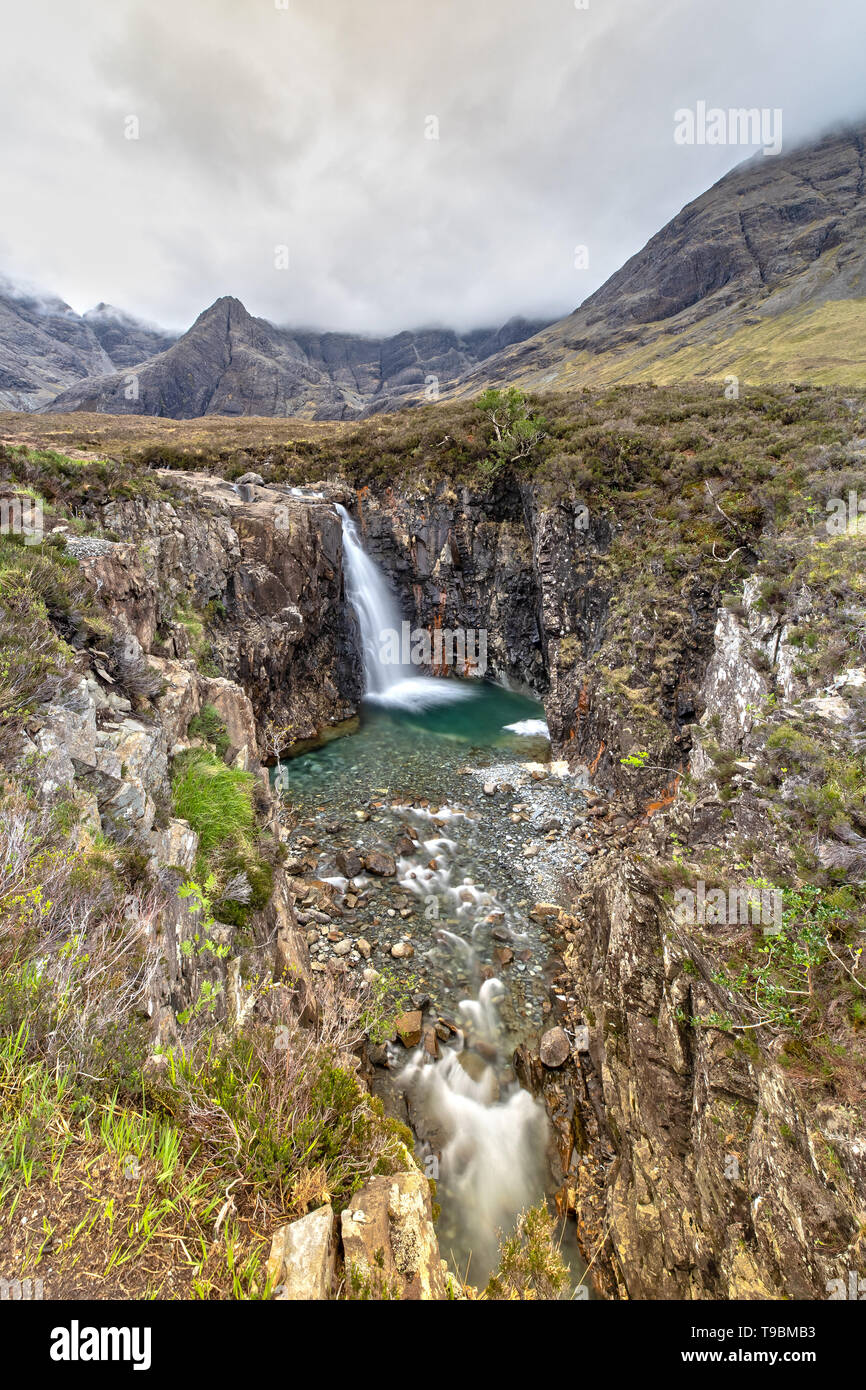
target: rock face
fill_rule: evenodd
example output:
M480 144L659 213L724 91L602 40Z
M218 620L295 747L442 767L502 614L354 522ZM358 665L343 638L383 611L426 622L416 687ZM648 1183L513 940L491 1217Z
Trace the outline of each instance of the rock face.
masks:
M280 1228L274 1235L267 1267L267 1275L274 1288L274 1301L325 1300L332 1294L336 1258L335 1216L329 1203Z
M101 302L92 309L85 312L82 319L91 329L116 369L134 366L168 349L176 339L177 335L141 321L124 311Z
M165 475L174 501L117 501L104 508L103 523L126 543L83 563L83 568L103 594L110 594L144 648L175 660L190 658L199 614L209 609L208 638L217 661L248 691L256 725L274 724L281 746L316 735L322 727L353 716L362 688L355 619L343 596L341 521L331 505L299 501L283 489L252 487L253 501L244 502L235 486L206 477ZM248 746L255 727L228 729L233 744ZM220 685L215 673L204 699L220 708ZM183 709L185 694L178 689L169 698Z
M815 379L820 359L811 364L795 334L803 332L803 311L827 311L822 327L832 326L832 305L841 301L862 301L866 220L863 180L865 130L862 126L827 137L816 144L769 158L760 153L737 167L685 208L570 316L487 361L457 385L459 394L473 393L487 384L505 382L543 390L590 382L645 379L668 381L695 374L720 376L738 371L736 338L715 364L709 350L743 331L764 348L765 360L776 366L775 374L751 357L749 380ZM843 335L834 380L863 381L862 355L854 343L846 356ZM862 331L862 317L841 319L849 334ZM762 328L774 334L773 353L767 357ZM840 379L842 366L849 366L850 375Z
M583 1018L591 1021L589 1051L577 1059L570 1112L559 1127L563 1161L593 1231L590 1247L600 1242L609 1292L617 1288L634 1298L822 1298L850 1270L864 1267L861 1213L866 1197L866 1167L854 1117L860 1108L842 1076L805 1085L785 1050L792 1036L745 992L726 988L717 953L726 928L692 924L678 916L662 886L666 836L672 830L690 861L737 859L736 847L748 842L785 880L797 877L789 828L772 814L765 786L752 779L754 768L768 760L767 743L772 727L763 698L773 685L781 702L779 726L805 712L816 740L823 720L831 727L831 746L854 733L852 704L842 697L806 698L802 675L794 672L793 622L816 617L808 591L795 592L781 616L765 609L756 581L747 581L740 610L721 612L701 694L704 731L713 731L733 763L727 803L718 798L720 771L701 744L692 757L691 803L676 802L638 841L636 854L596 863L587 871L565 959ZM855 695L864 676L852 669L837 676L838 688ZM866 859L845 863L851 881L863 881ZM593 1154L598 1162L595 1182L586 1184ZM832 1001L821 1024L832 1028ZM781 785L782 802L797 789Z
M366 1291L376 1296L387 1296L410 1300L443 1299L446 1295L446 1283L433 1223L429 1184L419 1171L373 1178L353 1198L350 1206L342 1215L342 1237L348 1293Z
M103 381L85 380L61 394L48 408L58 411L80 410L193 418L207 414L312 417L320 419L352 418L368 410L393 409L407 393L422 391L431 383L451 382L482 359L537 331L541 324L514 318L497 331L482 330L462 336L448 330L405 332L384 340L335 333L313 334L279 327L250 315L238 299L226 296L214 302L179 340L147 362L137 358L135 391L130 391L129 372L119 372ZM108 344L123 330L108 310L93 326ZM133 352L131 336L127 328L124 347Z
M821 1298L844 1262L834 1253L856 1240L856 1198L829 1178L818 1150L807 1138L815 1124L781 1067L750 1053L724 1032L683 1027L683 1013L709 1016L728 1007L695 943L672 922L653 884L636 867L623 863L615 871L591 869L582 907L587 922L568 958L584 1009L599 1025L591 1062L584 1058L583 1067L602 1079L605 1146L617 1155L609 1165L600 1229L610 1231L609 1259L619 1288L633 1298ZM577 1133L581 1134L598 1124L589 1093L577 1108ZM842 1111L831 1120L832 1130L845 1133Z

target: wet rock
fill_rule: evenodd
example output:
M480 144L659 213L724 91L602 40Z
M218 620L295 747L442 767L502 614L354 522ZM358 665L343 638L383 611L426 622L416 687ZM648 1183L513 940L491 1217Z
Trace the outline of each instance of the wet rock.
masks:
M563 1065L570 1055L571 1049L568 1038L563 1028L556 1027L547 1031L541 1038L539 1053L542 1063L549 1068L557 1068Z
M410 1049L419 1046L422 1034L422 1014L420 1010L411 1010L399 1016L395 1024L396 1033L405 1047Z
M348 879L352 879L361 874L363 865L361 857L355 849L341 850L336 853L336 864L340 873Z
M364 858L364 867L371 873L377 876L390 877L396 874L396 861L391 855L381 851L373 851Z
M322 1300L328 1298L334 1279L336 1250L334 1213L329 1203L303 1217L282 1227L274 1234L266 1271L274 1286L275 1301Z
M404 941L399 941L392 946L390 953L394 959L409 959L413 957L415 953L414 948L411 943Z

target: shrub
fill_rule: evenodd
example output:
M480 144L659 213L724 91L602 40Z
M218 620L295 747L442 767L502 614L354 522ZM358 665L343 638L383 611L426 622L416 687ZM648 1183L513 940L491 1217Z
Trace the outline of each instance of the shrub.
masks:
M557 1298L570 1283L570 1275L554 1238L554 1221L543 1201L519 1215L514 1233L500 1240L500 1262L497 1270L491 1277L485 1289L485 1297L492 1300L544 1300Z
M0 570L0 722L6 725L7 733L39 704L52 698L65 685L71 652L54 631L49 621L45 603L22 572L14 570Z

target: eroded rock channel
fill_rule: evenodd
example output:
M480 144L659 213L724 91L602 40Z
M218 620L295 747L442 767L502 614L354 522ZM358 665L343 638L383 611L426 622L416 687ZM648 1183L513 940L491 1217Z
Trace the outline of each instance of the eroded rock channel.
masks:
M535 1053L544 1037L550 1066L561 1066L572 1050L560 1020L569 997L558 992L560 908L575 857L573 837L587 814L581 783L563 762L552 764L543 707L533 698L484 681L432 680L413 667L390 661L382 639L403 621L384 578L363 551L349 516L343 511L348 597L359 619L366 691L359 729L281 764L274 779L287 798L293 824L287 835L288 869L298 877L296 916L306 931L313 971L355 973L399 1008L394 1034L378 1036L376 1019L371 1023L370 1084L391 1113L411 1124L419 1163L438 1184L440 1248L462 1277L484 1281L496 1265L499 1240L521 1212L558 1190L555 1148L543 1104L520 1084L513 1065L518 1047ZM565 1251L577 1276L583 1270L572 1227L562 1227Z

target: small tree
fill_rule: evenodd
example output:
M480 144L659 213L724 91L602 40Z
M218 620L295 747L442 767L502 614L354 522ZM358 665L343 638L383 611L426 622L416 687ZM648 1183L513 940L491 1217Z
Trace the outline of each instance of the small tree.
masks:
M479 397L476 403L478 409L485 415L492 425L492 437L491 442L496 459L502 465L512 463L529 456L541 441L547 437L547 422L539 416L534 417L523 393L514 386L503 392L491 387Z

